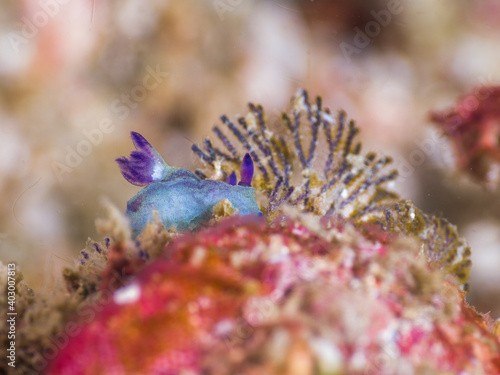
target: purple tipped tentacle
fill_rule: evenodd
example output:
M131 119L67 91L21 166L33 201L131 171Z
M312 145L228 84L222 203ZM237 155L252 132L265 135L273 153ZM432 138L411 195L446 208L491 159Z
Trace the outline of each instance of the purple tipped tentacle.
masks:
M254 166L252 158L249 153L246 153L243 159L241 167L241 180L238 185L247 186L251 186L251 184L254 172Z
M158 164L167 166L167 165L161 156L145 138L141 134L131 131L131 137L134 145L139 152L142 152L147 155L149 159L153 160Z
M132 151L128 157L121 157L115 160L120 168L122 174L126 180L135 185L144 186L163 179L170 167L166 164L160 155L143 136L136 132L131 132L131 137L135 147L136 147L136 151Z
M139 133L137 132L131 131L130 135L133 143L136 148L136 149L145 151L150 148L152 148L151 144Z
M152 183L150 175L144 175L142 169L143 168L139 165L143 163L138 163L131 158L121 157L115 160L119 167L123 176L126 180L132 184L140 186L144 186Z
M227 182L229 185L233 185L233 186L237 184L237 178L236 173L237 172L233 171L228 178Z

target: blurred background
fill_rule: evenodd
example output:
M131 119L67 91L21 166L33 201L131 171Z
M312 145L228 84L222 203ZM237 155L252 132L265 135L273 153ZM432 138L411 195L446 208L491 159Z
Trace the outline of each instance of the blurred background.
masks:
M447 217L471 243L473 264L468 300L482 312L491 311L492 318L500 317L500 191L484 189L453 170L453 153L447 141L439 137L428 120L428 111L445 109L474 87L500 83L500 3L496 0L387 0L252 0L148 0L3 0L0 5L0 258L4 263L16 261L35 290L50 290L62 266L73 263L89 236L99 241L93 222L102 210L100 200L105 196L125 211L126 201L139 190L124 180L113 159L131 152L130 130L139 131L159 150L169 164L192 169L197 162L189 147L208 136L222 113L231 117L246 114L248 101L263 104L269 120L276 121L298 88L306 88L312 96L322 95L324 104L334 111L343 108L360 126L364 149L391 155L401 175L396 187L402 196L414 200L421 209Z

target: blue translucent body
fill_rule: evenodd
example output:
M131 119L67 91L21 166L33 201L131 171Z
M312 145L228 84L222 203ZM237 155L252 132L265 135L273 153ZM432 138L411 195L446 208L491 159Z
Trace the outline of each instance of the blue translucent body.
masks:
M240 215L261 213L255 201L255 191L252 187L240 186L232 186L222 181L202 180L192 173L186 170L182 170L173 175L167 180L153 183L142 189L128 202L126 213L130 220L132 229L135 234L140 233L146 224L152 220L152 212L156 209L163 224L166 228L176 227L178 231L191 230L208 221L212 216L214 206L223 199L228 199L235 208L239 210Z
M191 172L185 169L168 166L157 152L140 134L132 132L132 138L137 150L132 152L128 158L124 157L116 159L123 175L130 183L141 186L147 185L128 201L126 214L129 218L134 237L142 231L148 222L153 221L153 211L157 211L164 226L168 229L175 227L178 231L191 230L210 220L213 214L214 205L226 198L238 212L239 216L251 214L262 215L256 202L255 191L250 185L253 173L253 164L249 155L244 158L245 166L242 170L243 181L238 185L232 185L222 181L208 180L202 180Z

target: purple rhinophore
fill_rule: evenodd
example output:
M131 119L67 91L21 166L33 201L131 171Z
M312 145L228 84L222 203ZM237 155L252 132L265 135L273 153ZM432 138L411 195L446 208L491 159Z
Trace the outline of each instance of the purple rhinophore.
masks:
M122 157L115 159L119 166L122 174L126 180L135 185L141 186L149 184L151 180L149 173L144 173L145 171L149 171L152 167L149 165L150 161L146 156L139 151L132 151L129 157Z
M160 180L163 178L166 171L166 164L158 153L143 136L136 132L131 132L131 138L137 150L131 152L129 157L120 157L116 159L122 174L126 180L135 185L144 186Z
M81 254L85 259L86 260L88 260L89 259L89 255L84 251L82 249Z
M100 253L102 252L102 251L98 244L96 243L94 243L93 246L96 251Z
M110 241L109 237L105 237L105 240L104 238L106 248L108 248L110 244Z
M233 171L230 175L227 181L228 184L233 186L237 184L237 177L235 171Z
M238 185L245 186L251 186L254 170L254 166L253 161L249 153L246 153L243 159L241 167L241 180L238 184Z

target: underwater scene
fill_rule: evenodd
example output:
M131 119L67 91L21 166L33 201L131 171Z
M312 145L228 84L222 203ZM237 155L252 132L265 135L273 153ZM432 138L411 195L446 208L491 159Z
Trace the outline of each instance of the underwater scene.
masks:
M361 375L500 374L500 22L500 3L495 0L370 0L150 0L18 0L0 4L0 375Z

